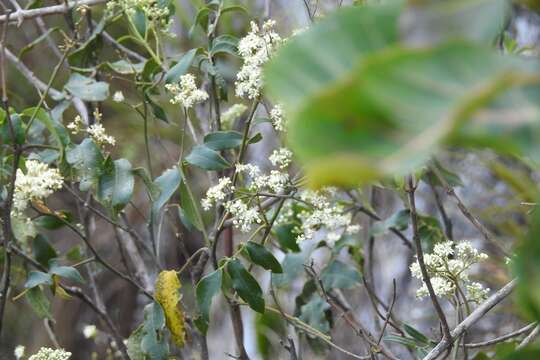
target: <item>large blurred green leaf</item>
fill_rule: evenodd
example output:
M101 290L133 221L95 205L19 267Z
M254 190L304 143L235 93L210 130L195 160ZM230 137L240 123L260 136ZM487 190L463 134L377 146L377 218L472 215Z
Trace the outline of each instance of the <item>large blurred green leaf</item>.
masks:
M402 8L398 3L392 5L351 7L339 11L327 17L318 24L289 40L288 45L281 48L274 61L268 64L265 77L270 95L283 101L288 108L297 107L308 100L309 96L319 93L338 80L349 78L350 70L367 55L398 41L398 17Z
M401 18L400 24L408 43L424 45L429 44L435 44L448 39L455 38L468 39L480 41L490 44L503 31L510 3L506 0L417 0L410 1Z
M409 48L398 43L396 32L398 4L375 7L369 6L347 9L330 16L285 45L268 66L265 73L268 90L275 100L283 103L290 123L288 137L300 160L305 163L309 178L314 185L332 183L340 185L355 185L390 175L401 175L413 170L426 161L442 144L488 146L508 152L531 152L530 146L540 140L538 101L540 97L540 78L533 65L511 57L506 57L483 45L454 41L427 48ZM540 153L539 149L533 148L532 154Z
M218 294L221 289L222 279L222 271L219 269L203 277L196 286L196 297L199 310L201 314L199 318L195 320L195 324L202 333L206 334L209 324L210 314L210 310L213 298Z

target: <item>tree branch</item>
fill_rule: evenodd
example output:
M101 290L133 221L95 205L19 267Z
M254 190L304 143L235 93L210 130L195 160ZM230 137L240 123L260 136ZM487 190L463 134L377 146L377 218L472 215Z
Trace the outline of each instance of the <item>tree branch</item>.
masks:
M64 4L25 10L20 9L12 13L8 21L8 17L5 15L0 15L0 23L3 23L7 21L11 24L18 24L24 20L39 17L57 14L64 14L75 7L84 6L92 6L105 3L109 0L80 0L78 1L69 1Z
M495 306L505 299L513 290L517 284L517 280L515 279L507 284L501 289L494 294L479 306L452 331L450 341L443 340L434 348L431 351L423 360L434 360L444 352L450 345L473 325L478 321Z

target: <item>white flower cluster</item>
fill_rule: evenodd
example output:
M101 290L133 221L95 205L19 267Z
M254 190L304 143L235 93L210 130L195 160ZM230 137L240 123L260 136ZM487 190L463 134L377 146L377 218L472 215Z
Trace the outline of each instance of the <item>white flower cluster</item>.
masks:
M472 265L481 261L487 259L487 255L478 251L469 241L463 241L456 244L450 241L439 243L434 246L433 253L424 255L424 260L435 294L440 297L445 296L449 297L453 295L458 285L463 287L467 290L468 300L474 302L480 302L486 298L489 290L484 288L481 284L475 282L471 282L468 277L468 271ZM422 273L418 261L410 265L410 270L413 277L422 280ZM422 286L417 291L416 296L420 298L429 295L426 284L422 282Z
M247 109L247 106L243 104L234 104L224 112L221 116L221 120L222 126L226 127L227 128L232 128L233 125L235 120L239 118Z
M78 114L74 119L74 121L68 124L67 127L71 132L71 133L75 135L82 132L86 132L98 146L104 146L109 145L114 146L116 142L114 137L107 134L105 129L101 123L102 114L96 109L94 112L96 123L85 128L81 117Z
M69 360L72 354L62 349L58 349L54 350L49 348L43 347L37 353L31 356L30 356L29 360Z
M276 104L271 110L269 115L271 120L272 124L276 131L281 131L279 132L285 131L285 127L286 125L283 114L283 109L281 104Z
M292 160L292 153L289 149L285 148L281 148L279 149L274 151L269 158L269 159L273 166L277 166L281 169L283 169L287 168L290 164Z
M218 184L212 187L207 190L205 198L201 202L203 209L206 211L210 210L212 206L224 200L229 193L234 189L232 185L232 180L228 177L223 177L218 180Z
M133 16L137 10L142 11L146 18L154 22L158 26L167 29L173 21L168 19L170 12L168 7L160 6L159 0L114 0L107 3L107 9L110 13L116 8L118 8L129 16Z
M258 213L258 209L254 207L249 208L247 204L241 200L234 200L226 202L224 206L226 210L231 214L234 226L238 228L243 232L249 232L253 224L257 223L257 224L261 223L261 219Z
M236 95L239 97L245 97L249 99L254 99L259 97L261 89L263 85L262 72L262 66L268 61L275 50L283 41L279 34L274 31L275 21L271 20L267 20L263 25L261 30L255 22L251 22L251 31L243 38L239 41L238 48L238 53L243 59L244 63L237 75L236 88Z
M263 174L258 166L250 164L237 164L236 169L237 173L246 173L250 178L250 182L248 186L249 191L260 192L268 190L274 193L279 193L284 191L289 181L289 175L285 172L278 170L272 170L267 174Z
M195 105L199 103L203 102L207 100L209 96L207 92L203 90L197 88L195 80L195 76L191 74L185 74L180 77L180 84L165 84L166 89L172 93L174 97L171 99L171 103L175 104L179 103L186 108L190 108Z
M25 346L21 345L19 345L15 347L14 351L14 355L16 359L17 360L18 360L22 359L25 353Z
M122 102L126 99L125 98L123 94L122 91L116 91L113 95L113 101L116 102Z
M326 240L330 246L335 243L344 233L351 234L357 233L360 229L360 226L352 224L352 217L350 213L346 213L344 207L333 200L336 195L336 189L328 187L317 191L311 190L305 190L300 194L300 198L303 202L311 204L312 208L303 210L297 215L301 222L301 228L296 229L299 234L297 238L297 242L312 239L317 232L322 229L326 229Z
M25 210L29 201L41 200L51 195L56 190L60 189L63 184L63 178L58 169L50 168L47 164L34 160L27 160L25 164L27 170L26 174L20 169L17 170L13 200L14 212L20 214Z
M83 336L87 339L94 338L97 334L97 327L94 325L87 325L83 327Z

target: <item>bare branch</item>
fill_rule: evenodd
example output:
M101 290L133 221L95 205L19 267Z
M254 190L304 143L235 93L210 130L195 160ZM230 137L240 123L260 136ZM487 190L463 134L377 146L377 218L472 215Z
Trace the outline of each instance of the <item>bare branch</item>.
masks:
M24 20L39 17L57 14L65 14L70 10L75 7L84 6L92 6L105 3L109 0L82 0L78 1L69 1L64 4L25 10L19 9L11 14L8 23L20 24ZM0 23L4 23L8 18L6 15L0 15Z
M515 278L480 305L451 332L451 337L449 341L443 340L434 348L431 351L423 360L434 360L439 356L456 340L495 306L505 299L513 290L517 284L517 280Z
M489 346L503 342L510 339L521 335L529 331L537 325L537 323L532 323L524 327L513 332L503 335L494 339L489 340L477 343L473 343L465 344L465 347L470 348L476 348Z

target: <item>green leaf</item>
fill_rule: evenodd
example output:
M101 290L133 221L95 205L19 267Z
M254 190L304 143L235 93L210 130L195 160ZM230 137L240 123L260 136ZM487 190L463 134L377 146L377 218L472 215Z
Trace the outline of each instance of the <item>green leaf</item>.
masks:
M177 63L168 70L165 76L166 83L178 82L181 76L187 73L196 55L200 48L195 48L188 51L184 54L182 56Z
M430 343L430 340L423 334L413 327L407 324L404 324L404 329L407 334L416 340L426 345Z
M31 288L25 292L25 297L28 302L38 317L45 319L53 319L51 311L51 305L49 301L44 293L40 288L36 286Z
M77 174L80 178L80 183L79 187L81 191L86 191L97 184L99 178L103 172L103 167L104 159L98 146L90 139L86 137L79 145L67 149L66 156L67 162L76 169Z
M438 43L455 38L475 40L491 44L504 28L508 16L509 2L505 0L466 0L438 1L428 0L412 3L405 10L401 19L402 29L408 42L417 45L425 45Z
M236 291L240 298L247 302L252 309L260 313L264 313L265 309L265 302L262 296L262 291L258 283L244 267L240 261L234 258L227 263L227 271L232 280L232 286Z
M197 285L196 290L196 297L199 310L201 315L199 319L197 319L195 323L200 331L205 335L206 335L208 329L210 316L210 310L213 298L220 292L222 281L222 273L220 269L218 269L202 278Z
M443 145L489 146L512 153L517 150L540 157L540 150L537 146L540 131L532 125L538 122L539 79L535 65L499 53L491 48L465 42L452 42L424 49L400 47L396 34L398 5L375 7L367 6L343 9L287 43L268 65L265 75L268 90L275 100L283 103L289 119L288 139L299 160L304 163L312 185L334 184L352 186L390 176L400 176L415 170ZM507 114L511 114L516 118L506 122ZM528 110L515 113L515 107Z
M267 270L270 270L274 273L283 273L283 270L280 264L271 252L267 250L264 246L256 243L252 241L245 242L245 248L252 262L262 267Z
M169 348L166 337L164 336L165 322L165 317L161 306L155 302L153 302L144 307L144 324L143 322L144 335L141 342L141 350L148 359L153 360L168 360Z
M180 172L178 168L175 167L164 171L163 174L154 180L153 185L157 190L159 195L154 201L152 205L152 213L156 216L164 205L166 204L176 191L180 185L181 179Z
M317 94L341 78L347 78L351 69L368 54L397 42L399 38L397 22L402 7L392 4L354 7L342 9L326 17L305 31L289 40L279 51L266 68L265 77L267 88L271 96L284 100L287 108L295 108L303 103L311 95Z
M70 221L72 217L70 213L64 211L60 212L58 216L46 215L42 215L34 219L33 222L36 226L49 230L55 230L60 228L66 225L57 217L60 216L67 220L65 221Z
M407 338L395 335L387 335L383 337L383 340L386 341L400 344L408 347L413 349L417 348L417 344L414 340Z
M303 253L287 253L284 258L281 265L282 265L283 273L281 274L272 273L272 281L275 287L284 287L289 285L295 279L301 274L303 273L306 254L305 256Z
M49 273L80 283L84 283L84 280L81 275L77 269L71 266L59 266L55 260L51 260L49 263L50 268Z
M200 215L200 211L197 204L199 203L194 199L193 195L186 184L186 179L182 174L182 180L180 184L180 196L181 210L183 211L183 215L187 218L188 222L200 231L203 231L204 227L203 221Z
M58 255L56 251L53 246L51 246L46 237L40 234L38 234L34 239L32 243L32 248L34 259L44 266L48 266L50 260L57 257Z
M297 242L297 236L294 232L296 225L292 223L288 223L290 224L285 224L274 227L275 235L276 233L276 238L278 242L283 248L288 249L294 252L301 252Z
M102 43L101 34L105 27L107 18L103 17L100 21L94 28L92 32L82 44L76 49L71 52L68 56L68 61L71 66L76 67L83 68L88 66L98 50L102 47Z
M131 334L127 340L127 345L126 343L127 351L128 355L131 360L145 360L144 354L141 348L141 343L143 339L145 334L143 325L138 326Z
M210 51L211 57L221 53L229 54L234 56L238 56L237 48L238 42L238 38L230 35L220 35L213 40L212 45Z
M193 165L201 168L205 170L223 170L231 167L230 163L228 162L217 152L204 145L199 145L194 147L189 155L184 159L189 163Z
M39 271L30 271L27 280L23 286L27 289L33 288L39 285L51 285L53 284L53 280L51 275L50 274Z
M382 235L386 233L388 229L393 228L402 231L407 229L409 225L410 217L410 210L406 209L402 209L395 213L387 219L381 222L377 222L371 229L370 234L374 236L378 236Z
M320 278L325 289L331 289L335 288L346 289L351 288L361 282L361 276L359 272L355 269L348 265L341 262L337 260L335 260L330 263L321 271Z
M199 9L196 15L195 20L188 33L188 34L190 38L193 34L197 25L201 26L205 32L208 26L208 17L211 10L209 7L206 6Z
M326 317L325 312L330 309L330 305L319 296L317 295L313 295L310 301L306 304L302 306L299 318L311 326L320 331L327 334L330 330L330 325Z
M70 138L68 133L62 124L62 123L49 116L49 113L42 108L39 108L36 113L35 120L39 122L44 125L52 136L59 147L63 149L71 143ZM29 118L32 116L36 109L35 107L25 109L21 114Z
M147 102L150 106L153 114L156 118L161 120L167 123L169 123L169 121L166 113L164 109L153 100L152 99L147 90L144 95Z
M133 176L131 163L125 159L114 160L114 182L112 194L112 205L115 211L119 211L125 207L129 202L133 194L134 186L134 176Z
M536 360L540 358L540 348L536 345L531 345L531 346L518 350L512 351L512 352L502 356L496 356L496 360Z
M145 13L140 9L136 8L134 12L130 15L132 21L135 27L135 29L142 38L146 38L146 32L147 28L146 19Z
M142 72L144 68L145 63L144 62L136 63L131 63L125 60L121 60L114 62L110 63L106 63L108 67L109 67L114 71L120 74L125 74L123 75L132 74L136 74Z
M109 95L109 84L105 82L100 81L96 81L95 79L81 75L77 73L73 73L68 80L64 87L64 88L74 96L79 98L84 101L103 101L107 99Z
M233 131L218 131L211 133L207 134L204 138L204 144L209 148L216 151L223 150L231 149L239 147L242 143L243 136L239 132Z

